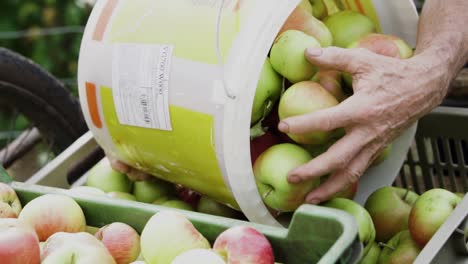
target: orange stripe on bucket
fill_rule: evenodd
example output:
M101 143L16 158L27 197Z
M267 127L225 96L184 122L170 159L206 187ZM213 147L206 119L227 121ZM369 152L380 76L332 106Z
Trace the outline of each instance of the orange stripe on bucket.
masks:
M361 2L361 0L356 0L355 2L360 12L361 13L365 15L366 15L366 12Z
M116 7L117 3L117 0L108 0L106 4L101 13L97 23L95 29L93 36L93 40L100 41L102 40L106 29L113 11Z
M92 83L86 82L86 94L88 106L89 114L90 112L91 119L95 127L100 128L102 128L102 122L99 114L97 98L97 92L96 85Z

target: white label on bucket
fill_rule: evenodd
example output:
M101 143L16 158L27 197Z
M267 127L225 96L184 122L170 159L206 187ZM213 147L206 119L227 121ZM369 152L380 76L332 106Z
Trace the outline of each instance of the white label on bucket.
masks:
M130 44L119 43L114 45L113 54L112 79L114 104L120 124L164 130L172 130L169 111L168 93L173 46L165 45Z

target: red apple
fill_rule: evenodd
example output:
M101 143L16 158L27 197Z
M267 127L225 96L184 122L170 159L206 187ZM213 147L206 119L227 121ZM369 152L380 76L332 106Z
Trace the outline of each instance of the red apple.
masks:
M57 232L83 232L86 228L86 223L83 211L77 203L71 198L65 195L51 194L47 194L32 200L24 207L19 216L19 219L30 225L35 229L40 241L45 241L53 234Z
M179 198L183 201L191 205L195 208L196 208L201 197L202 196L198 193L192 190L179 185L177 185L176 188L176 193Z
M31 227L17 219L8 219L0 219L0 263L5 264L40 264L40 250L38 237Z
M264 235L253 228L244 226L236 226L226 230L217 237L214 243L213 248L216 252L222 256L224 256L228 264L274 264L274 254L270 243Z
M413 51L409 45L403 40L395 36L390 35L378 34L374 33L365 36L350 44L347 48L364 48L381 55L391 57L403 59L407 59L413 55Z
M125 264L136 260L140 253L140 237L136 231L130 226L126 224L118 222L116 222L105 226L98 230L98 231L95 235L104 245L115 260L117 264Z
M19 214L22 208L20 201L14 189L10 186L4 183L0 183L0 218L16 218Z
M417 199L412 208L410 213L408 225L411 235L415 242L422 248L426 245L439 228L447 219L462 199L453 193L444 189L432 189L424 193Z
M341 102L347 98L347 96L344 91L342 87L343 86L342 81L342 73L338 71L334 70L319 70L321 71L317 72L311 80L318 83L335 97L338 101L339 102Z
M377 189L369 196L364 206L372 218L376 231L376 241L381 242L386 242L401 231L408 229L408 220L411 209L416 200L418 199L419 195L409 190L401 188L388 186Z

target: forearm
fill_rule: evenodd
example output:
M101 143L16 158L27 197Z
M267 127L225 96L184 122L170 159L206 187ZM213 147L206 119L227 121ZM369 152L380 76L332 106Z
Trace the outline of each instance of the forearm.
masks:
M416 55L424 59L428 69L433 68L444 71L446 78L453 79L456 75L461 67L467 62L468 58L468 0L427 0L425 4L421 15L418 32L418 38L416 50Z

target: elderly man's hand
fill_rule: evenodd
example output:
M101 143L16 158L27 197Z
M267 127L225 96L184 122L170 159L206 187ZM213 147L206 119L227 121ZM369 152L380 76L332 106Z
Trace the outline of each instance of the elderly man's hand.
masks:
M434 59L421 54L410 59L403 60L379 55L365 49L345 49L330 47L321 49L310 49L306 51L306 56L310 62L322 68L335 69L353 74L353 84L354 94L337 106L301 116L284 119L279 125L279 129L284 132L296 134L301 134L313 131L328 131L338 128L345 128L346 135L338 141L325 152L308 163L290 172L288 180L292 183L297 183L332 173L327 181L307 196L306 202L316 204L326 200L335 193L340 191L352 183L357 181L383 148L410 126L419 118L431 110L441 102L449 86L450 76L445 76L443 71L437 71L438 67L433 67Z

